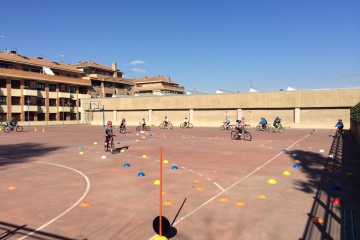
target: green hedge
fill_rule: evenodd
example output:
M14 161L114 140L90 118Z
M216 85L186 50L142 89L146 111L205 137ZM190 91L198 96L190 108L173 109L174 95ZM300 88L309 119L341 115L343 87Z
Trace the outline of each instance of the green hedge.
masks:
M351 108L350 111L350 119L360 122L360 103L358 103L358 104Z

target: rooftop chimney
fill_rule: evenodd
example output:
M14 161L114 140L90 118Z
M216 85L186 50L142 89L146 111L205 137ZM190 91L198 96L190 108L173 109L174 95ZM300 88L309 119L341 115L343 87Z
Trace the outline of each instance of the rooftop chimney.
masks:
M117 70L117 66L116 62L113 62L112 65L112 67L111 67L114 72L113 75L113 77L118 77Z

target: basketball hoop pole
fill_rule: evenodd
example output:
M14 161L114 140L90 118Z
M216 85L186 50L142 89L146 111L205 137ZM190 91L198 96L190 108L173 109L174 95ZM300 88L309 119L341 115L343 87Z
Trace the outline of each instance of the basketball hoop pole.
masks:
M103 116L103 127L105 127L105 122L104 109L104 105L102 106Z

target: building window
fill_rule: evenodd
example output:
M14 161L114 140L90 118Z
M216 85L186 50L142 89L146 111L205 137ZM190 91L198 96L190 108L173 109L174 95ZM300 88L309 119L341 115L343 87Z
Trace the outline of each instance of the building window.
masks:
M70 86L70 93L76 93L76 87L74 86Z
M56 121L56 113L50 113L49 116L50 119L48 120L52 121Z
M31 72L40 73L40 70L36 69L31 69Z
M70 100L71 107L75 107L77 104L77 100Z
M49 84L49 91L54 92L56 92L56 84Z
M105 94L105 97L112 97L113 94Z
M30 81L30 89L36 90L37 89L37 85L36 81Z
M73 75L73 78L78 78L78 76L77 75Z
M70 113L70 120L76 120L76 113Z
M67 74L64 76L69 77L70 77L70 74Z
M82 94L87 94L87 87L79 87L79 93Z
M0 113L0 122L7 122L6 115L8 114L4 113Z
M20 105L20 99L22 98L18 97L12 97L12 105Z
M0 68L8 68L8 66L4 64L0 64Z
M15 120L20 121L20 113L14 113L13 112L12 117L14 117Z
M0 96L0 105L6 105L6 98L8 97L4 96Z
M45 113L37 113L38 121L45 121Z
M12 80L11 83L11 88L14 89L20 89L20 81L16 80Z
M7 83L6 79L0 79L0 88L6 88L6 81Z
M64 84L60 84L60 92L66 92L66 85Z
M56 106L56 99L49 99L49 105L52 106Z
M27 112L23 115L25 115L25 121L34 121L34 112Z
M43 98L37 98L37 106L45 106L45 99Z
M37 90L44 90L45 88L45 84L43 83L37 83Z
M27 68L23 68L23 71L27 71L28 73L29 69Z
M59 72L53 72L55 76L59 76Z

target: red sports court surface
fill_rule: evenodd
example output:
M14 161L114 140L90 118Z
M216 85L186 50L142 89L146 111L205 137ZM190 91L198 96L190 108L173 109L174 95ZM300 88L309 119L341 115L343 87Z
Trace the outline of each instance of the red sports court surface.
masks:
M174 239L340 239L343 231L343 209L358 210L359 188L359 149L348 131L347 138L333 139L331 130L321 130L309 135L310 130L288 130L284 133L259 132L251 128L252 142L230 140L230 131L221 131L217 128L204 128L161 130L154 126L144 137L132 127L127 128L130 133L116 136L115 140L118 150L127 147L124 152L105 153L103 149L103 128L98 126L63 126L38 128L25 128L23 133L12 132L7 134L1 131L0 160L0 239L150 239L156 235L152 227L153 219L159 215L159 186L153 183L159 179L159 148L163 147L163 160L168 160L168 164L163 164L163 202L169 200L173 205L163 205L163 215L172 223L183 204L168 237ZM341 198L342 204L337 206L330 201L336 197ZM345 177L346 172L354 172L354 177ZM339 186L341 191L330 190L334 186ZM86 202L91 206L81 207L82 202ZM276 184L268 184L269 179L275 180ZM145 177L138 177L139 172L145 173ZM293 168L297 161L301 168ZM15 190L9 190L9 186L17 186ZM318 221L312 222L313 217L319 217ZM284 171L289 171L290 175L284 175ZM126 162L131 167L123 167ZM177 170L171 169L176 164Z

